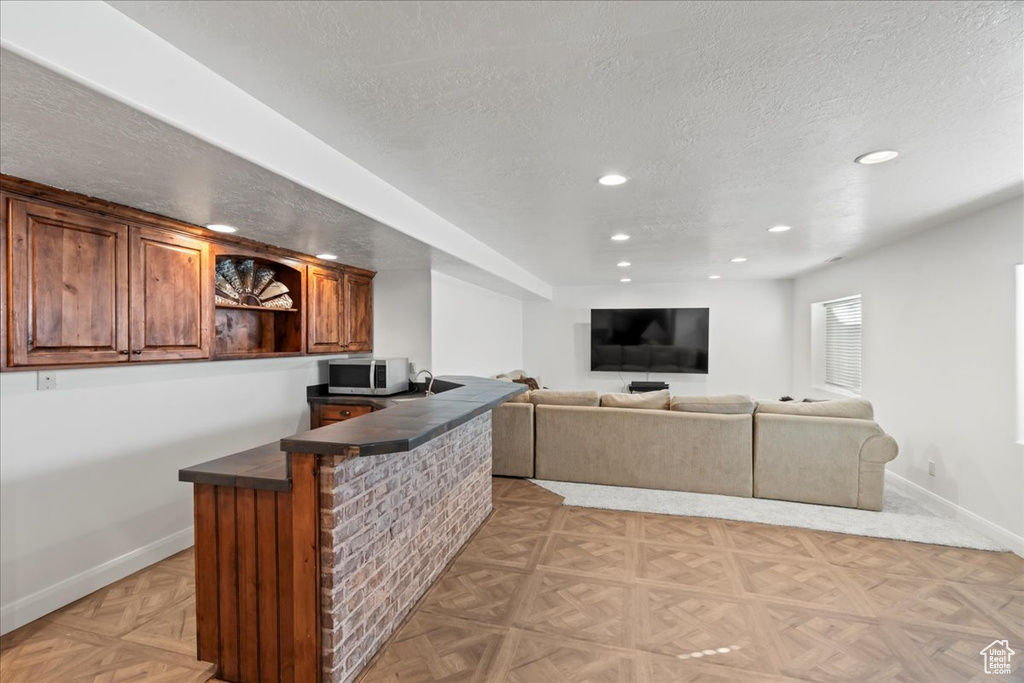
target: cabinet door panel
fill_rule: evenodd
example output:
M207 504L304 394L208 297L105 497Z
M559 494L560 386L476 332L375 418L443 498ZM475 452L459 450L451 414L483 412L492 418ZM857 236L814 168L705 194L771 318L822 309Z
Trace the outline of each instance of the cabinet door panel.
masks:
M373 313L372 280L364 276L346 274L344 278L345 294L348 350L355 352L367 352L372 350L373 344Z
M130 336L133 360L208 359L211 347L210 324L212 298L209 244L204 241L162 230L140 227L134 227L131 234L131 298L132 320Z
M11 328L10 350L12 366L120 362L128 359L128 225L98 217L13 199L8 208L11 249Z
M307 281L307 353L334 353L347 351L347 347L345 338L343 276L341 272L328 270L310 266Z

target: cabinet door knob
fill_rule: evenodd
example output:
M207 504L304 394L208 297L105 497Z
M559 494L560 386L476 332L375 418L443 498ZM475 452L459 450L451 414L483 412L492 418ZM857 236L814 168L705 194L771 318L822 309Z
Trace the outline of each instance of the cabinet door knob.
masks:
M118 352L122 355L128 355L130 351L126 350L121 350Z
M132 351L132 354L136 355L140 355L142 354L142 350L141 349L137 349Z
M341 411L341 414L346 416L350 415L350 411L346 411L348 410L344 411Z

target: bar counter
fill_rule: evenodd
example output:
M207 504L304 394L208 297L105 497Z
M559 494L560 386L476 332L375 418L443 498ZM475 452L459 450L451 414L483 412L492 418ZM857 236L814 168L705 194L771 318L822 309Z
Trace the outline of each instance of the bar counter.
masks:
M272 444L180 470L179 480L194 483L196 552L197 658L217 665L217 677L230 682L270 681L347 683L353 680L491 510L491 410L526 389L523 385L474 377L446 376L434 380L435 395L416 398L320 396L310 399L342 404L358 402L375 406L372 413L288 437Z

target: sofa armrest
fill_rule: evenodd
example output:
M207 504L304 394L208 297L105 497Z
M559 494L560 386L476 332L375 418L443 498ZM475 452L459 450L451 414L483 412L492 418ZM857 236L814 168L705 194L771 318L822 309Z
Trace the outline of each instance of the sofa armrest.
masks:
M884 434L876 423L862 419L763 413L754 415L754 497L849 507L860 507L861 451L866 441ZM884 463L876 463L876 467L884 469Z
M858 508L869 510L881 510L883 505L885 464L895 458L898 453L898 445L893 437L884 433L870 436L862 445L860 451L859 479L858 484Z
M861 462L886 463L894 459L898 454L898 446L894 438L887 434L882 433L870 436L861 446L860 456Z
M507 402L495 408L492 413L492 474L497 476L534 477L534 407L532 403L517 403Z

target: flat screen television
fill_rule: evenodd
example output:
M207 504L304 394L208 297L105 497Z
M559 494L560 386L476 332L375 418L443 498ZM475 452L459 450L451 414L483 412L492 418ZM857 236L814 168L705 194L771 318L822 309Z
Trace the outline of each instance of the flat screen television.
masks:
M679 373L708 374L709 308L689 308L651 309L591 309L591 371Z

